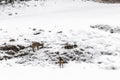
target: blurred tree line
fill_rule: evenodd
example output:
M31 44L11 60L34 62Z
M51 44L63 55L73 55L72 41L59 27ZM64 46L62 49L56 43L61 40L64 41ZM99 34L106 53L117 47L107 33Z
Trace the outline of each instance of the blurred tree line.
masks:
M102 1L114 2L120 2L120 0L104 0Z
M5 4L9 4L7 3L14 4L15 1L18 2L25 1L29 1L31 0L0 0L0 5Z
M94 0L92 1L100 2L111 3L120 3L120 0Z

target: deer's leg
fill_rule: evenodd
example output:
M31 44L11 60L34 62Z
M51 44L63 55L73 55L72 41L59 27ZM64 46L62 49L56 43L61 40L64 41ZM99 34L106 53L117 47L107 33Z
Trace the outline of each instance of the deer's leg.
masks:
M39 50L39 46L37 46L37 50Z
M61 63L61 68L63 68L63 63Z
M63 63L61 61L59 64L60 68L63 68Z
M59 61L59 66L61 69L61 63Z
M33 52L35 52L35 49L32 47Z

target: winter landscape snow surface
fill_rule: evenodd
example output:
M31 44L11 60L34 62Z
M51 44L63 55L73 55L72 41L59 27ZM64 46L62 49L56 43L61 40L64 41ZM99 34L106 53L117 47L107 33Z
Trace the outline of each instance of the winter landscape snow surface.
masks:
M99 3L90 1L72 0L56 0L36 1L32 1L26 2L16 3L12 6L9 4L4 6L0 6L0 73L0 80L26 80L24 79L34 80L32 79L38 80L42 79L46 80L50 79L55 80L71 80L75 79L80 80L80 79L87 80L91 79L94 80L119 80L120 60L120 35L119 37L120 31L120 12L119 8L120 4L115 4ZM38 51L36 48L34 53L31 46L33 42L43 43L44 47L41 47ZM62 57L66 62L64 65L64 68L60 68L58 63L59 61L58 57Z

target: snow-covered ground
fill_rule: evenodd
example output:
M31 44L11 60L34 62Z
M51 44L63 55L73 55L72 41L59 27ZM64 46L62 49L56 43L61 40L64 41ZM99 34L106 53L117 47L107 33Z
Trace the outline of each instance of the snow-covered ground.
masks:
M104 79L113 80L119 80L120 60L120 38L119 34L120 34L119 30L120 22L119 24L120 18L120 12L119 8L120 4L110 4L98 3L90 1L72 0L49 0L45 1L38 1L36 2L32 1L28 2L24 2L20 4L16 3L11 7L10 5L0 6L0 47L6 45L14 45L18 47L17 45L21 45L27 47L19 51L14 55L10 55L6 52L1 50L0 58L6 56L11 58L6 60L4 59L0 61L1 80L26 80L24 79L34 80L32 79L38 80L42 79L46 80L50 79L55 80L61 80L66 79L71 80L75 79L80 80L78 79L90 80L88 79L97 80L106 80ZM33 41L40 42L44 42L44 48L35 51L34 53L31 48L29 47ZM58 56L64 57L68 63L64 64L64 68L59 68L59 65L54 63L57 61ZM67 49L64 48L66 43L68 43L72 45L77 44L77 48ZM20 54L29 53L28 55L22 56L19 58ZM97 25L102 25L104 28L95 27ZM111 29L116 30L111 34ZM11 42L10 39L15 39L15 41ZM59 55L55 54L59 51ZM75 56L72 59L71 56ZM89 26L94 26L94 28Z

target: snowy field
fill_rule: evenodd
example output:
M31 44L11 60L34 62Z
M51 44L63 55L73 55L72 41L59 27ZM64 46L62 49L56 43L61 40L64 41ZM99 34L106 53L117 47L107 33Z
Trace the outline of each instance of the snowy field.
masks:
M10 4L2 6L0 6L0 70L1 80L27 80L25 79L34 80L32 79L39 80L41 79L46 80L50 79L55 80L74 80L72 79L79 80L91 80L89 79L96 80L119 80L120 66L120 21L120 4L115 4L99 3L90 1L72 0L48 0L46 1L32 1L28 2L16 3L11 6ZM38 51L35 47L35 52L33 51L31 46L33 42L38 42L43 45ZM61 57L67 62L64 64L64 68L60 68L58 62L59 62L58 58Z

